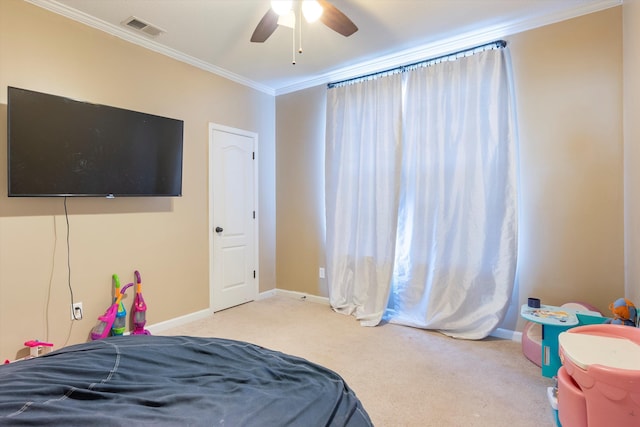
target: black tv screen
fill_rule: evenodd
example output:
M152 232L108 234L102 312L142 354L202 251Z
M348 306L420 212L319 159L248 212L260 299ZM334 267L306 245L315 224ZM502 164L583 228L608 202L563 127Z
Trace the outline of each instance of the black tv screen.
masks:
M8 195L14 197L41 196L90 196L107 197L130 196L180 196L182 191L182 169L183 121L119 108L78 101L63 97L12 87L8 87Z

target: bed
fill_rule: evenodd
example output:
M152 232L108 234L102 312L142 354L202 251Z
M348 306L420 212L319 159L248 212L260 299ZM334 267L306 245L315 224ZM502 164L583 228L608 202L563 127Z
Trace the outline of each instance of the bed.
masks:
M245 342L216 338L133 335L108 338L67 347L43 356L0 366L0 425L130 426L134 425L209 426L372 426L372 422L356 395L339 375L328 369L303 359Z

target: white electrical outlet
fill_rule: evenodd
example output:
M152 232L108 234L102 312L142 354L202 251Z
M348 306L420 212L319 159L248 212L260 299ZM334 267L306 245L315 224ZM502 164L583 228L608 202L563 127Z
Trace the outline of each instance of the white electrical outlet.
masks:
M320 267L319 270L319 278L324 279L325 277L325 268Z
M83 309L82 302L77 302L72 304L71 309L71 320L81 320L83 317Z

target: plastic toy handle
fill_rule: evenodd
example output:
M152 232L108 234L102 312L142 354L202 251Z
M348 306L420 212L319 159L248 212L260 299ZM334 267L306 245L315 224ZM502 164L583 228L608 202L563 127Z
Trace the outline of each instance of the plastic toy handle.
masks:
M34 347L41 346L52 347L53 345L53 343L43 342L36 340L29 340L31 341L27 341L23 344L27 347Z
M120 280L117 274L113 274L112 277L112 279L114 283L115 289L120 289Z
M141 283L141 278L140 274L137 270L133 272L135 273L134 274L136 279L136 283L139 284Z
M133 283L129 283L123 287L120 292L120 294L124 295L127 289L135 284Z
M124 296L126 291L129 287L133 285L133 283L129 283L122 288L117 296L116 300L114 303L115 306L118 306L121 302L121 301Z

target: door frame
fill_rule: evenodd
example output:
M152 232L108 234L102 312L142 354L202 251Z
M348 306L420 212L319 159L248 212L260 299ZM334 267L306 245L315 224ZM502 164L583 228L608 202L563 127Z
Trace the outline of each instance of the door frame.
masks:
M209 262L209 309L213 314L214 304L213 298L214 292L214 264L213 259L214 255L214 229L216 225L214 223L213 212L214 188L213 184L214 174L212 157L214 140L213 136L215 131L229 133L251 138L253 141L254 162L253 160L254 192L253 202L255 213L255 219L253 222L254 247L253 253L255 270L254 291L256 300L259 294L259 216L258 203L259 199L258 174L258 134L254 132L239 129L210 122L208 130L208 156L207 160L208 166L208 230L209 252L208 260Z

